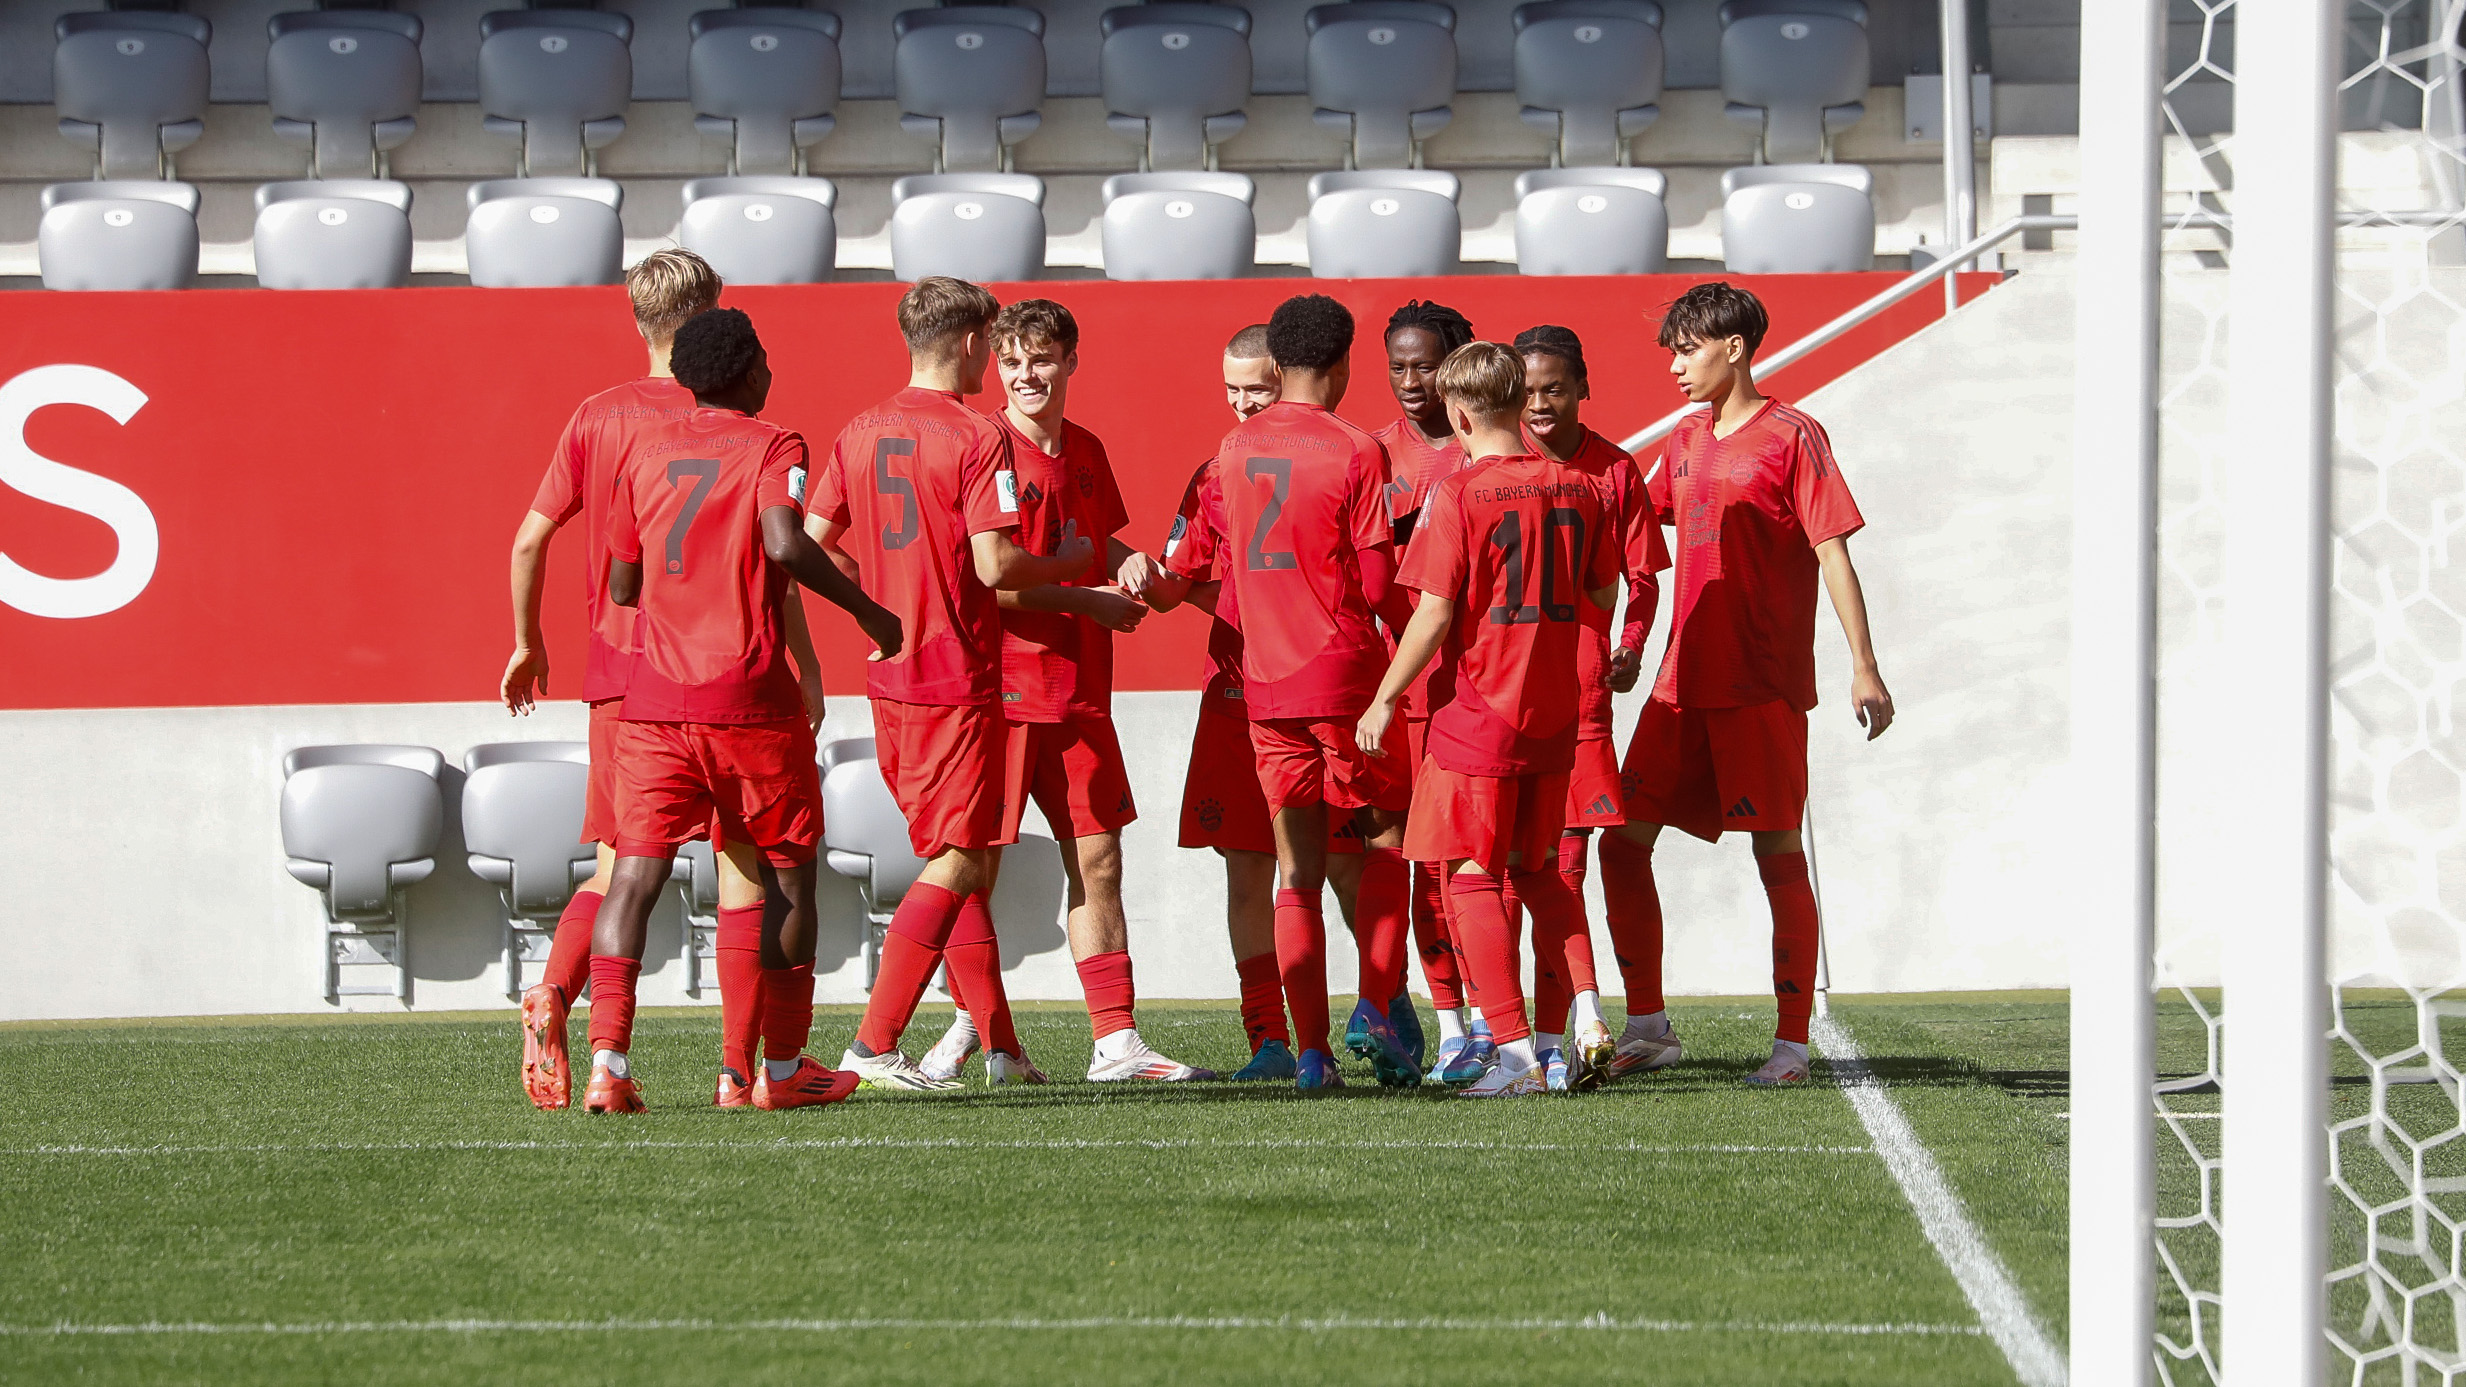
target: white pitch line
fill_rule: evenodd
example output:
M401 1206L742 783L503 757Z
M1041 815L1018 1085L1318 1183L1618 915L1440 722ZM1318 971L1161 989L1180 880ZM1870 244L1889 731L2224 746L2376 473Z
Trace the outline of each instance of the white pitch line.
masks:
M1200 1149L1347 1150L1451 1150L1521 1152L1589 1152L1666 1155L1868 1155L1875 1149L1865 1146L1692 1145L1527 1143L1477 1141L1392 1141L1276 1139L1092 1139L1002 1140L858 1137L852 1136L735 1142L654 1140L567 1142L527 1140L483 1140L383 1143L286 1143L211 1145L108 1145L52 1144L0 1149L0 1156L73 1156L140 1157L178 1155L296 1153L705 1150L740 1151L866 1149L913 1150L1095 1150L1170 1151Z
M1625 1320L1598 1314L1572 1319L1516 1318L1249 1317L1133 1316L1066 1318L1005 1317L970 1319L868 1318L726 1321L702 1319L499 1320L461 1319L273 1323L156 1322L121 1324L68 1323L0 1325L0 1337L45 1338L175 1335L224 1336L262 1335L638 1333L647 1332L840 1334L873 1331L931 1332L1141 1330L1178 1331L1271 1331L1313 1333L1358 1331L1461 1332L1605 1332L1610 1333L1953 1337L1980 1335L1977 1326L1918 1323L1863 1323Z
M1930 1242L1978 1316L1984 1332L1997 1344L2024 1387L2066 1387L2069 1363L2037 1321L2022 1291L1946 1180L1939 1165L1866 1064L1864 1054L1847 1030L1834 1018L1814 1019L1810 1032L1841 1081L1843 1091L1918 1218Z

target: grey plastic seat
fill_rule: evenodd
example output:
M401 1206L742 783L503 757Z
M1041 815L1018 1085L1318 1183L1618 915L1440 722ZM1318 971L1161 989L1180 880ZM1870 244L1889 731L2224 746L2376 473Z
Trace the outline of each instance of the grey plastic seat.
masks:
M546 961L556 922L579 886L596 872L597 845L581 841L588 762L588 743L577 741L528 741L485 744L468 749L461 761L466 774L461 797L462 834L472 874L496 887L504 907L503 960L505 996L517 1000L523 992L523 963Z
M978 283L1023 281L1041 276L1045 246L1042 179L1022 174L976 173L908 176L894 181L890 231L894 279L911 282L931 275L946 275Z
M372 177L383 173L381 153L399 146L413 135L422 88L423 68L419 47L424 28L416 15L386 10L338 9L277 14L268 21L267 94L277 136L311 146L310 172L317 177Z
M432 874L443 825L442 755L430 747L364 744L301 747L286 754L279 817L288 873L320 893L328 919L323 949L324 996L329 1003L350 995L390 995L408 1001L410 970L406 889ZM342 984L342 967L363 964L388 966L393 976L388 985Z
M687 995L699 997L704 988L715 981L716 938L719 897L716 853L708 838L691 841L678 850L672 862L670 879L679 886L685 924L680 955Z
M819 751L824 811L824 858L830 869L854 883L867 911L867 928L861 945L868 990L878 969L880 949L890 921L907 890L914 884L926 864L914 853L903 814L883 778L872 737L833 741Z
M1873 266L1875 230L1871 175L1866 168L1851 164L1762 165L1730 170L1723 175L1722 244L1726 268L1737 273L1814 273L1870 270Z
M146 180L59 183L42 189L37 258L44 287L62 290L130 290L187 288L192 284L199 267L199 236L196 221L199 193L192 184Z
M169 174L169 157L200 139L208 96L210 23L198 16L152 10L62 14L55 22L54 97L61 135L95 154L97 179L155 179Z
M691 180L682 188L684 206L678 237L684 247L704 257L728 284L821 283L833 279L836 253L835 184L823 178L780 176L741 176Z
M902 129L937 141L936 171L1007 170L1011 147L1038 130L1046 80L1043 16L1034 10L996 5L954 5L900 12L894 19L894 76Z
M592 178L524 178L475 183L466 191L469 210L465 241L471 284L481 287L548 287L613 284L622 277L621 188L614 181Z
M1833 136L1855 124L1864 114L1863 98L1872 74L1866 7L1860 0L1727 0L1721 7L1720 75L1727 116L1760 129L1758 163L1830 160Z
M1461 226L1456 200L1461 188L1455 174L1430 170L1330 171L1314 175L1306 185L1310 201L1306 232L1311 274L1320 278L1372 278L1447 275L1460 270Z
M1628 142L1656 120L1666 65L1661 34L1662 10L1653 0L1540 0L1514 10L1516 88L1524 121L1549 132L1554 140L1554 163L1567 166L1625 164Z
M1562 168L1530 171L1517 177L1514 188L1517 199L1515 238L1519 273L1530 275L1662 274L1667 268L1668 219L1665 205L1666 179L1659 170L1631 168Z
M1101 17L1100 74L1109 127L1141 145L1141 170L1211 168L1214 147L1241 131L1247 120L1242 111L1252 85L1251 18L1247 11L1228 5L1161 0L1107 10Z
M836 15L820 10L762 6L700 12L689 20L688 80L698 130L728 146L731 174L790 174L802 172L804 152L832 131L841 87L840 21Z
M1348 139L1346 168L1393 168L1418 163L1418 144L1443 129L1450 120L1457 73L1453 8L1430 0L1353 0L1311 8L1304 17L1307 32L1306 79L1316 122Z
M520 173L557 175L590 172L590 154L621 136L632 89L631 21L622 14L594 10L556 9L494 11L482 16L478 71L484 129L520 140Z
M277 289L357 289L401 287L409 283L413 238L408 214L412 193L407 183L373 179L322 179L263 184L254 195L257 212L253 241L259 286Z
M1105 276L1115 280L1183 280L1240 278L1255 268L1256 227L1252 209L1256 186L1248 176L1227 172L1189 171L1124 174L1108 178L1102 186L1103 215L1101 231Z

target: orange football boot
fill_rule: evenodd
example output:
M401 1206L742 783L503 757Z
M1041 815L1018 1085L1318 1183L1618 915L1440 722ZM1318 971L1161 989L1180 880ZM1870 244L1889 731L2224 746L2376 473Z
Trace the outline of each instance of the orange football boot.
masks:
M859 1081L855 1074L826 1068L809 1056L800 1056L798 1069L788 1079L774 1083L768 1079L767 1065L759 1072L752 1091L752 1106L766 1111L830 1104L845 1100L857 1089Z
M734 1069L723 1066L718 1075L714 1103L717 1108L739 1108L753 1105L760 1083L749 1084Z
M522 1082L527 1096L540 1110L558 1110L570 1106L570 1068L567 1038L568 1007L558 987L542 982L525 991L521 1003L523 1038Z
M629 1077L620 1078L611 1073L605 1065L595 1064L586 1093L584 1106L587 1113L641 1113L647 1111L637 1083Z

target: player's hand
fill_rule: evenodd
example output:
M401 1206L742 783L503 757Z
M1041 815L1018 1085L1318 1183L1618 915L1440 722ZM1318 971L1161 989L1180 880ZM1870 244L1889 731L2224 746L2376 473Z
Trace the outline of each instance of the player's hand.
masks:
M811 729L818 733L825 719L827 708L824 688L818 674L808 674L799 680L800 695L804 705L806 718Z
M1891 697L1877 673L1866 671L1854 674L1851 696L1860 723L1867 728L1867 740L1871 741L1882 735L1894 720L1894 709Z
M1142 551L1133 551L1124 561L1116 575L1116 582L1120 587L1143 601L1147 598L1150 587L1163 576L1163 570L1156 560Z
M866 657L870 661L881 661L898 657L903 645L903 630L900 618L877 603L870 603L870 610L856 616L860 628L876 648Z
M510 659L500 684L500 698L511 714L520 715L529 713L535 705L537 696L545 694L549 668L546 651L517 647Z
M1084 565L1092 561L1096 552L1092 540L1078 534L1075 520L1065 522L1053 557L1072 567Z
M1640 650L1621 645L1613 648L1608 667L1608 684L1613 693L1628 693L1635 687L1641 670L1642 654Z
M1388 753L1385 743L1393 718L1393 704L1375 700L1358 721L1356 732L1357 742L1364 753L1373 757L1384 758Z
M1082 615L1113 631L1124 633L1135 631L1151 609L1119 586L1081 589Z

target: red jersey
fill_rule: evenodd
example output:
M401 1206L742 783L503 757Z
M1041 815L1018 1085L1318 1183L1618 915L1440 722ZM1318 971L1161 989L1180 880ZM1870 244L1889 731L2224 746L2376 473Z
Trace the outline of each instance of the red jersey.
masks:
M1648 634L1658 597L1658 573L1672 564L1641 475L1629 454L1589 427L1580 446L1564 465L1592 479L1615 537L1617 557L1627 585L1627 612L1619 644L1640 650ZM1607 739L1614 736L1612 698L1608 683L1612 613L1587 602L1578 608L1586 637L1580 648L1579 679L1581 694L1579 738L1587 740Z
M578 514L585 514L586 611L589 633L581 699L590 703L623 696L634 651L635 610L612 602L607 597L609 503L614 481L614 462L623 455L635 426L673 422L696 409L692 396L669 377L645 377L590 397L575 411L558 442L530 509L562 527Z
M909 387L848 423L816 476L810 509L844 531L839 546L857 561L867 594L901 619L905 638L898 657L867 663L868 696L907 703L944 706L998 704L1001 691L1001 622L995 593L976 576L971 544L973 534L1016 527L1019 520L1007 431L948 392Z
M1221 587L1211 617L1207 652L1211 669L1202 692L1202 711L1247 718L1241 673L1242 643L1230 587ZM1206 513L1220 514L1220 503L1205 499L1212 484L1214 461L1213 457L1196 468L1182 496L1162 552L1166 568L1197 583L1221 579L1220 566L1211 560L1193 569L1185 567L1184 547Z
M1050 555L1060 546L1065 523L1096 546L1088 570L1069 582L1071 586L1103 586L1111 581L1105 562L1109 539L1129 522L1104 446L1094 434L1074 423L1063 422L1060 456L1044 453L1002 415L1016 477L1018 542L1033 554ZM1003 710L1007 721L1051 724L1076 718L1109 716L1113 674L1113 631L1085 617L1069 614L1005 609L999 613L1003 632Z
M1569 771L1573 767L1578 728L1578 650L1586 635L1578 612L1590 602L1587 592L1615 584L1620 570L1616 540L1592 478L1536 455L1487 460L1442 481L1431 494L1398 581L1421 592L1453 599L1456 609L1430 684L1426 753L1442 768L1462 774L1501 777Z
M1353 719L1366 709L1386 665L1387 645L1375 623L1362 583L1362 552L1392 546L1383 494L1386 457L1372 436L1321 407L1284 400L1237 426L1221 444L1202 503L1202 518L1175 559L1176 572L1203 571L1221 555L1225 590L1235 598L1243 640L1242 672L1246 706L1253 719Z
M802 716L803 703L786 654L784 608L791 579L763 553L759 516L772 507L800 508L808 452L802 436L733 411L701 407L672 422L636 424L615 472L608 541L612 557L644 566L633 658L622 715L627 722L768 723Z
M1373 434L1388 455L1389 471L1385 489L1388 514L1400 550L1408 546L1411 535L1410 523L1425 505L1430 490L1446 477L1464 469L1467 464L1461 442L1452 436L1443 441L1432 441L1413 420L1399 417Z
M1863 519L1840 474L1822 426L1792 406L1771 399L1728 438L1714 438L1710 409L1683 417L1665 444L1664 464L1648 485L1650 499L1662 522L1678 527L1672 627L1653 698L1687 708L1742 707L1783 700L1802 712L1817 706L1813 645L1820 566L1813 547L1863 528Z

